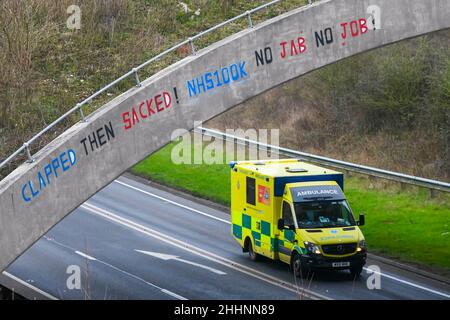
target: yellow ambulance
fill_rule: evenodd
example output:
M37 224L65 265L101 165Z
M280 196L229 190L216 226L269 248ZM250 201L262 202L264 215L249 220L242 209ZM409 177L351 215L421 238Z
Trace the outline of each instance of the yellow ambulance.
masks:
M280 160L231 162L231 234L253 261L260 256L281 260L289 265L297 276L306 276L313 269L349 269L353 276L359 276L366 261L366 246L364 237L359 227L365 223L364 215L359 215L359 221L356 221L343 192L344 186L344 177L342 173L310 164L294 159L284 159Z

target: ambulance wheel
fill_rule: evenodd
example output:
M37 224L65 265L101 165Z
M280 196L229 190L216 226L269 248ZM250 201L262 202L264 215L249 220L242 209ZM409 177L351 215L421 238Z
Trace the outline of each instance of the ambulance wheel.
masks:
M291 262L290 267L291 271L293 271L295 276L298 277L305 278L308 276L310 269L302 265L300 255L296 252L294 252L291 257Z
M350 271L352 278L359 278L363 270L363 266L357 266L359 267L354 267L350 269Z
M248 237L247 240L247 248L249 256L252 261L257 261L259 257L259 256L253 249L252 243L250 239Z

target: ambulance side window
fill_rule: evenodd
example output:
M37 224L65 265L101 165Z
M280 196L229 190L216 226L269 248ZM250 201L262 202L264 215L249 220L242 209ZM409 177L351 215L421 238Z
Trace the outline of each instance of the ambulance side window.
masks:
M247 203L252 205L256 205L256 195L255 180L254 178L246 177L246 201Z
M285 225L288 226L293 226L294 224L293 218L292 216L291 207L289 203L285 201L283 201L283 213L282 213Z

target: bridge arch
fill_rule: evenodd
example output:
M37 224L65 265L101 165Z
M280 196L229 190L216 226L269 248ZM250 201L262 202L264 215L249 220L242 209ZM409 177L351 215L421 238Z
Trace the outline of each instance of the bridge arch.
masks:
M450 2L446 0L326 0L287 13L222 40L174 64L142 82L142 86L131 89L108 103L88 117L86 122L77 123L36 154L35 162L22 165L0 182L0 270L4 269L55 224L74 209L133 165L169 142L172 131L179 128L192 129L195 121L205 121L269 89L314 70L354 55L399 41L450 27Z

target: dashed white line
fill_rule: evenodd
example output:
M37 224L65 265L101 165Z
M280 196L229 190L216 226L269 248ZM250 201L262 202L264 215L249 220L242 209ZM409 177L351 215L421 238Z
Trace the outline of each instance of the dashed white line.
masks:
M97 259L84 253L79 251L75 251L75 253L87 259L92 261L96 261Z
M166 289L165 289L160 290L164 293L165 293L179 300L188 300L182 296L179 295Z

